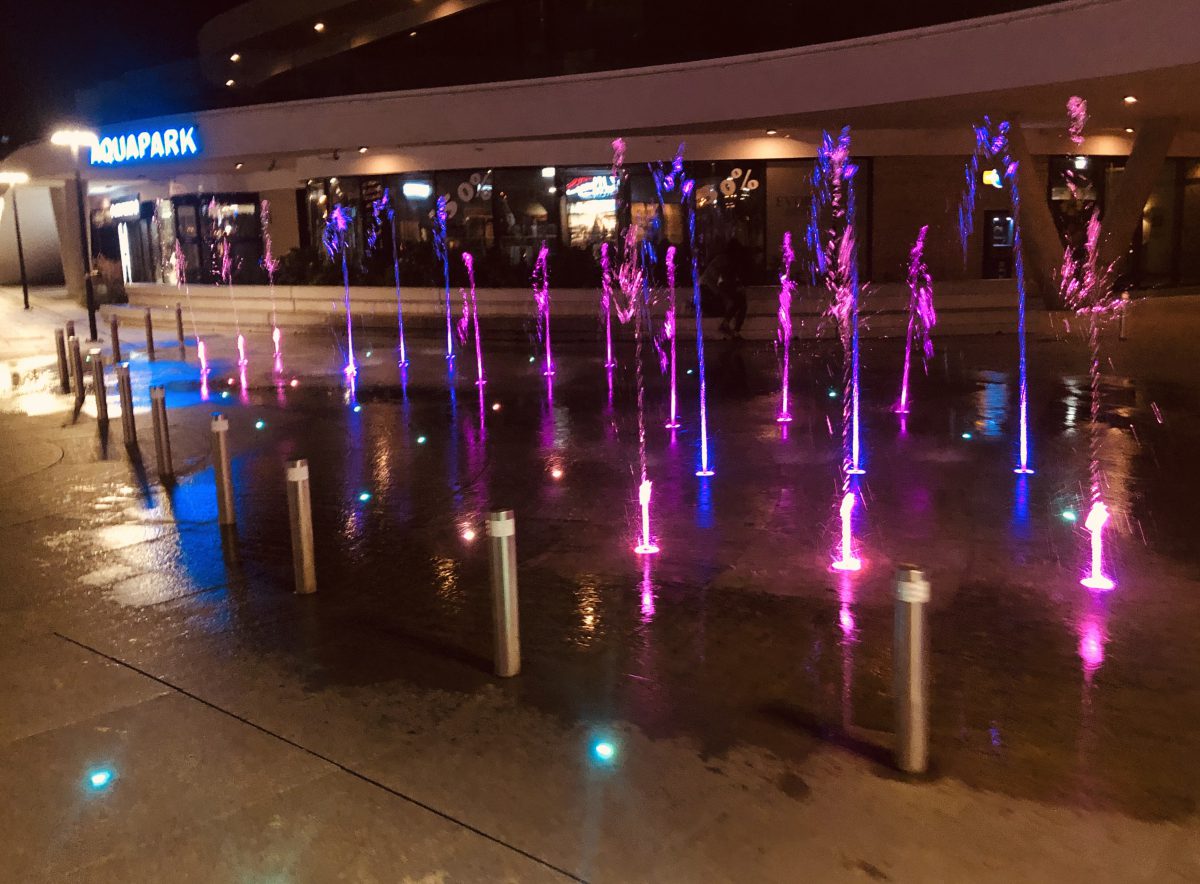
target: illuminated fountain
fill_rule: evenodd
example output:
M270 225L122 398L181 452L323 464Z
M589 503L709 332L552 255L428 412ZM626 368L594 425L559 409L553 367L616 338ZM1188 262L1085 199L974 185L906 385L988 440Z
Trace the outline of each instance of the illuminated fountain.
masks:
M789 404L790 348L792 334L791 306L796 283L790 278L792 264L795 258L790 232L784 232L781 249L782 255L778 315L777 344L780 348L782 361L781 378L780 409L775 420L780 423L789 423L792 419Z
M814 282L822 282L833 297L828 313L836 320L843 351L844 398L842 427L843 445L843 470L846 475L862 474L859 415L859 288L855 218L855 197L854 182L857 166L850 162L850 136L848 128L844 128L836 140L826 132L819 148L812 178L813 193L807 239L813 259Z
M382 197L373 203L377 224L386 215L389 225L391 236L394 278L397 308L398 336L398 366L405 367L409 364L407 354L400 280L398 246L395 221L395 210L391 200L389 190L385 188Z
M459 324L459 332L460 342L465 346L468 338L473 334L475 346L477 373L476 385L482 388L486 383L483 364L479 326L477 298L472 254L464 251L462 258L468 277L468 289L463 291L463 314Z
M665 426L668 430L680 428L677 411L677 340L676 287L676 267L675 263L676 247L673 245L668 247L665 257L667 288L667 306L664 324L664 334L669 340L669 418Z
M1100 413L1100 333L1102 324L1123 309L1124 301L1114 293L1112 267L1101 267L1099 260L1101 225L1098 211L1094 208L1087 226L1086 240L1080 255L1069 244L1064 255L1061 276L1063 300L1077 315L1086 320L1089 355L1089 374L1091 395L1089 433L1089 463L1091 508L1085 522L1085 528L1090 534L1090 571L1080 582L1088 588L1105 591L1113 589L1116 582L1103 572L1103 528L1111 517L1102 497L1103 479L1100 461L1101 434ZM1078 198L1078 183L1073 174L1067 178L1072 195ZM1072 99L1071 109L1073 132L1080 99ZM1081 111L1086 116L1086 103Z
M543 373L547 378L554 375L554 364L552 356L550 310L550 299L548 273L548 246L543 240L538 253L532 276L534 297L540 322L539 333L544 340L545 354L545 368Z
M910 290L909 315L900 394L896 412L903 415L908 413L910 368L914 340L921 345L923 364L928 371L928 361L933 355L931 332L936 322L936 314L934 309L932 281L923 255L928 225L921 227L911 252L907 279Z
M1003 176L1008 186L1014 226L1013 256L1018 298L1018 461L1014 473L1028 475L1034 472L1029 463L1027 353L1026 330L1026 280L1018 182L1019 164L1011 157L1008 140L1010 124L1003 120L993 129L989 118L985 117L982 124L975 126L975 149L965 168L965 187L958 211L959 232L965 266L969 238L973 230L977 188L981 161L998 164L1004 168Z
M838 571L859 571L862 566L861 560L854 554L853 541L852 518L856 503L856 494L852 491L846 491L841 500L839 511L841 527L840 531L839 558L833 561L832 568Z
M600 258L601 262L601 311L604 322L606 345L606 359L604 365L608 372L610 389L612 382L612 370L616 365L613 354L612 335L612 276L610 250L609 243L605 242L601 244Z
M650 530L650 506L652 486L652 482L647 479L643 479L639 487L639 502L641 513L641 530L640 541L634 550L637 554L645 555L658 553L661 549L652 540Z
M444 280L444 294L446 325L446 360L453 360L454 356L453 345L453 323L451 302L450 285L449 255L447 241L447 205L445 196L438 196L433 217L433 232L435 251L442 264Z
M352 386L357 373L357 365L354 353L350 287L349 280L347 252L347 243L349 224L349 217L342 205L338 204L333 208L325 228L324 243L331 259L341 261L344 288L344 306L346 322L346 362L343 372Z
M706 378L702 316L700 276L696 246L695 181L691 178L683 180L681 187L681 196L687 215L687 223L692 270L693 294L696 328L697 367L699 386L700 450L700 469L696 471L696 476L707 477L714 475L709 463L707 421Z
M193 334L197 343L197 353L203 389L207 399L207 377L209 370L206 345L199 335L190 298L190 288L187 281L187 261L180 242L177 238L174 245L174 257L176 272L176 286L183 291L188 310L189 318L193 327Z
M268 275L269 289L271 304L271 317L273 353L273 370L277 376L282 372L281 341L281 332L277 322L277 309L275 287L275 275L279 262L273 255L273 245L270 230L270 205L269 200L263 199L261 203L261 212L262 232L264 251L263 266Z

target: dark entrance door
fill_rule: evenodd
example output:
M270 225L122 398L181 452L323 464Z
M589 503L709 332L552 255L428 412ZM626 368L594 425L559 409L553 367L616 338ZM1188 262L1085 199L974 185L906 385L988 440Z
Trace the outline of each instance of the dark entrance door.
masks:
M1014 229L1013 217L1011 211L986 211L984 215L983 258L982 277L990 279L1009 278L1013 275Z

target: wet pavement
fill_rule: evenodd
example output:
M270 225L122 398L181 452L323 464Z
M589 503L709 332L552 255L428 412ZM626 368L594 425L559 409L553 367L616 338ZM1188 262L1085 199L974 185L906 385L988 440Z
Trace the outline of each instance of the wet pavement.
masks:
M1198 880L1200 602L1196 451L1200 428L1196 383L1153 371L1153 347L1106 341L1101 457L1112 520L1107 549L1118 589L1097 596L1078 585L1087 560L1088 388L1084 347L1066 338L1031 344L1032 477L1014 476L1014 337L944 339L928 376L914 375L910 416L892 414L901 344L875 340L864 350L862 502L855 525L864 571L840 576L829 570L837 537L840 388L836 350L808 344L793 361L793 423L777 425L777 366L769 347L712 341L708 352L713 479L697 479L696 379L681 347L681 430L665 430L665 379L648 359L646 443L657 557L634 556L639 455L631 347L609 385L598 347L563 350L551 385L531 349L493 348L482 396L467 353L451 377L434 341L419 341L403 375L386 341L360 341L361 375L353 397L343 387L336 345L317 336L286 341L282 373L271 371L267 340L253 340L245 387L220 340L209 342L216 367L203 391L191 361L132 362L140 398L152 380L166 384L179 485L159 486L145 398L138 401L141 465L127 458L116 413L105 445L86 411L76 423L44 378L31 380L0 410L0 566L6 709L0 763L10 774L5 863L22 880L443 880L745 881L842 880ZM903 562L918 564L932 580L932 773L913 781L892 769L892 578ZM508 506L517 512L523 673L505 682L490 675L491 630L485 513ZM311 464L319 592L293 596L283 463L301 456ZM213 409L229 415L238 523L236 541L218 531L207 422ZM98 766L117 775L97 792L80 785Z

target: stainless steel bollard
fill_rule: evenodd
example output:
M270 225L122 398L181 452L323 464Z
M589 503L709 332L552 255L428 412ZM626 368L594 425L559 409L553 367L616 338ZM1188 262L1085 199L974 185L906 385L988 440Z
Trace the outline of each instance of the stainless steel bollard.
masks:
M110 317L110 333L112 357L114 364L122 362L119 332L119 319L116 315Z
M316 592L316 581L309 469L307 460L300 459L288 463L286 471L287 489L296 593L306 594Z
M516 676L520 670L520 648L515 518L513 510L501 510L488 513L487 532L490 538L491 586L493 604L495 673L502 678Z
M910 565L900 565L896 573L893 657L894 690L896 707L896 742L895 755L897 766L906 773L923 773L927 770L929 733L928 714L928 637L924 607L930 598L930 584L921 571Z
M125 443L127 447L137 445L136 425L131 384L129 363L121 363L116 366L120 404L122 412L122 429Z
M1119 340L1123 341L1127 340L1127 332L1126 323L1128 311L1130 304L1130 296L1128 291L1121 293L1121 310L1119 318Z
M222 526L234 526L236 522L229 451L227 439L229 424L227 418L219 413L213 413L211 425L215 481L218 507L218 524Z
M93 390L96 408L96 416L99 425L106 425L109 421L102 352L101 348L91 348L88 353L92 364Z
M186 341L183 317L182 304L177 302L175 313L178 344L181 354L186 355Z
M144 318L145 324L146 347L148 358L152 361L155 357L155 349L153 333L153 322L150 308L145 308Z
M68 340L69 355L75 387L74 391L76 412L81 408L85 398L85 388L83 364L79 339L72 335Z
M58 369L61 392L65 394L71 392L70 369L67 356L66 337L63 330L55 329L55 341L58 363Z
M166 484L174 484L173 464L165 399L165 388L161 386L150 386L150 394L156 457L160 481Z
M65 333L66 339L76 335L75 324L73 320L69 320L65 322Z

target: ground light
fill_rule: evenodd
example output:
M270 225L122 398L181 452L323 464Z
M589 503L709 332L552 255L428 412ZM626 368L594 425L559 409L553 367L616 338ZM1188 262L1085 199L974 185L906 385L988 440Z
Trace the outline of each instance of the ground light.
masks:
M606 763L613 761L616 755L616 748L614 744L607 740L600 740L593 744L592 749L592 753L597 760Z
M1061 513L1061 517L1064 521L1073 522L1077 521L1077 516L1075 512L1071 509L1067 509Z
M427 440L426 436L422 435L417 437L417 443L421 445L425 444Z
M89 772L85 779L86 784L92 791L100 791L105 789L111 784L115 777L114 773L111 769L105 768L101 768Z
M254 426L258 430L263 430L266 426L266 422L261 419L256 421Z
M362 491L358 496L359 501L364 503L370 501L372 497L370 492Z

